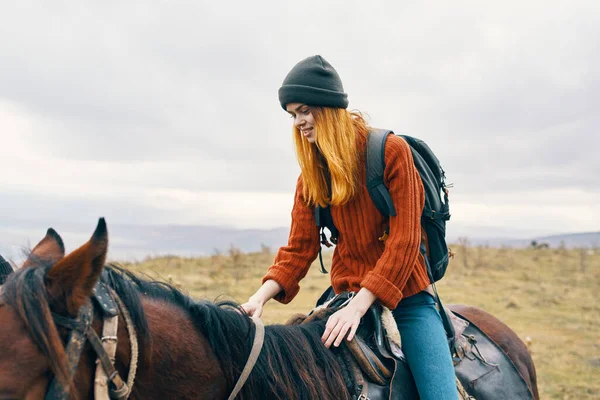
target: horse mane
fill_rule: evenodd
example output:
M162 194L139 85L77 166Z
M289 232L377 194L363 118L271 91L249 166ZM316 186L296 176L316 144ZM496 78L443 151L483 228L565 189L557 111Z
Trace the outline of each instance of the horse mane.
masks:
M339 365L333 353L322 344L321 337L326 320L297 326L283 325L266 325L264 344L259 358L253 370L239 395L240 399L248 399L259 393L264 397L282 399L349 398ZM116 265L112 264L106 267L102 279L114 289L126 305L136 324L139 332L145 337L149 337L141 303L141 293L145 297L161 300L177 306L186 312L196 327L208 340L221 365L231 391L246 363L254 338L255 326L249 316L240 312L238 303L228 301L211 302L194 300L179 289L167 283L144 279Z
M322 344L321 339L326 319L300 325L266 325L264 346L253 370L239 395L240 399L255 398L258 393L260 397L282 399L349 398L340 367L334 354ZM142 350L153 345L142 304L142 298L146 297L163 301L181 308L212 347L226 378L228 390L232 390L246 363L254 338L255 326L249 316L239 311L239 304L229 301L210 302L194 300L179 289L169 284L138 276L114 264L110 264L105 267L100 279L117 293L127 308L136 327ZM4 285L6 303L16 308L27 326L35 343L52 362L52 370L60 376L67 364L63 347L51 317L47 292L41 289L48 264L16 271Z

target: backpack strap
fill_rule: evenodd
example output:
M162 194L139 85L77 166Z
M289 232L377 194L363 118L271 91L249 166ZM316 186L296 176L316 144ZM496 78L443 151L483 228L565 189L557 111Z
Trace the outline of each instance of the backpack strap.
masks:
M452 353L456 352L455 351L455 339L456 333L449 316L446 312L439 295L434 281L428 256L427 255L427 250L424 242L422 241L420 245L420 251L423 256L425 260L427 272L430 280L431 281L435 299L438 305L438 309L446 334L448 342L450 348Z
M316 225L319 231L320 237L320 241L321 245L324 245L329 248L332 244L337 244L337 240L339 236L339 233L333 222L333 219L331 215L331 211L329 207L322 207L317 205L315 208L315 219ZM321 267L321 272L325 274L329 272L325 269L322 257L322 246L319 246L319 259ZM325 232L326 227L330 232L330 241L328 241Z
M422 213L423 217L431 219L431 220L446 221L450 219L450 213L446 211L444 212L435 212L435 210L424 209ZM444 196L446 197L445 204L449 203L448 202L447 199L447 195Z
M365 152L367 189L375 205L382 215L387 216L396 216L396 211L389 192L384 183L385 158L385 143L389 134L393 134L393 130L371 129L367 136L367 144Z

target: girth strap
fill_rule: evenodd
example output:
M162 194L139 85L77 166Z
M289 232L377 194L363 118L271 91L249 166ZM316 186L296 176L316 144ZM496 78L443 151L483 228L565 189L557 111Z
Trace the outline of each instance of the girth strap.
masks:
M254 340L249 357L245 366L235 386L228 399L228 400L232 400L235 398L242 388L250 374L260 354L264 341L264 332L265 328L261 320L257 317L252 316L252 319L256 327Z

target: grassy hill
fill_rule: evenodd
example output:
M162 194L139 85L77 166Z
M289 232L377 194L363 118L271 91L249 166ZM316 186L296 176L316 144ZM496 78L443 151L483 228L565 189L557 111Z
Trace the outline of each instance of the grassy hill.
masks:
M530 350L536 365L541 396L545 399L569 399L600 398L600 304L597 299L600 288L600 251L581 249L501 249L469 246L464 244L451 247L457 255L451 262L447 275L437 286L446 304L459 303L477 306L491 313L509 325L525 341L530 341ZM132 270L175 283L196 298L213 300L223 296L243 303L258 287L261 278L273 259L270 249L265 247L262 252L245 254L233 247L225 254L215 254L211 257L197 258L163 257L125 266ZM283 323L294 314L308 312L318 297L329 284L329 276L320 273L316 262L303 282L299 295L286 307L272 301L267 305L263 319L268 323ZM328 254L326 265L331 262Z

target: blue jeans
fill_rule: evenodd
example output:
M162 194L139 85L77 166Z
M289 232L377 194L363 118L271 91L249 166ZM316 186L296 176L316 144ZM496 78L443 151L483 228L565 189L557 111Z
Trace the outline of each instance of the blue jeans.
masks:
M444 400L448 399L457 400L458 396L455 379L455 373L447 340L441 317L437 310L434 298L428 292L421 292L401 301L393 312L397 324L402 338L402 345L406 358L415 380L420 399L425 400Z

